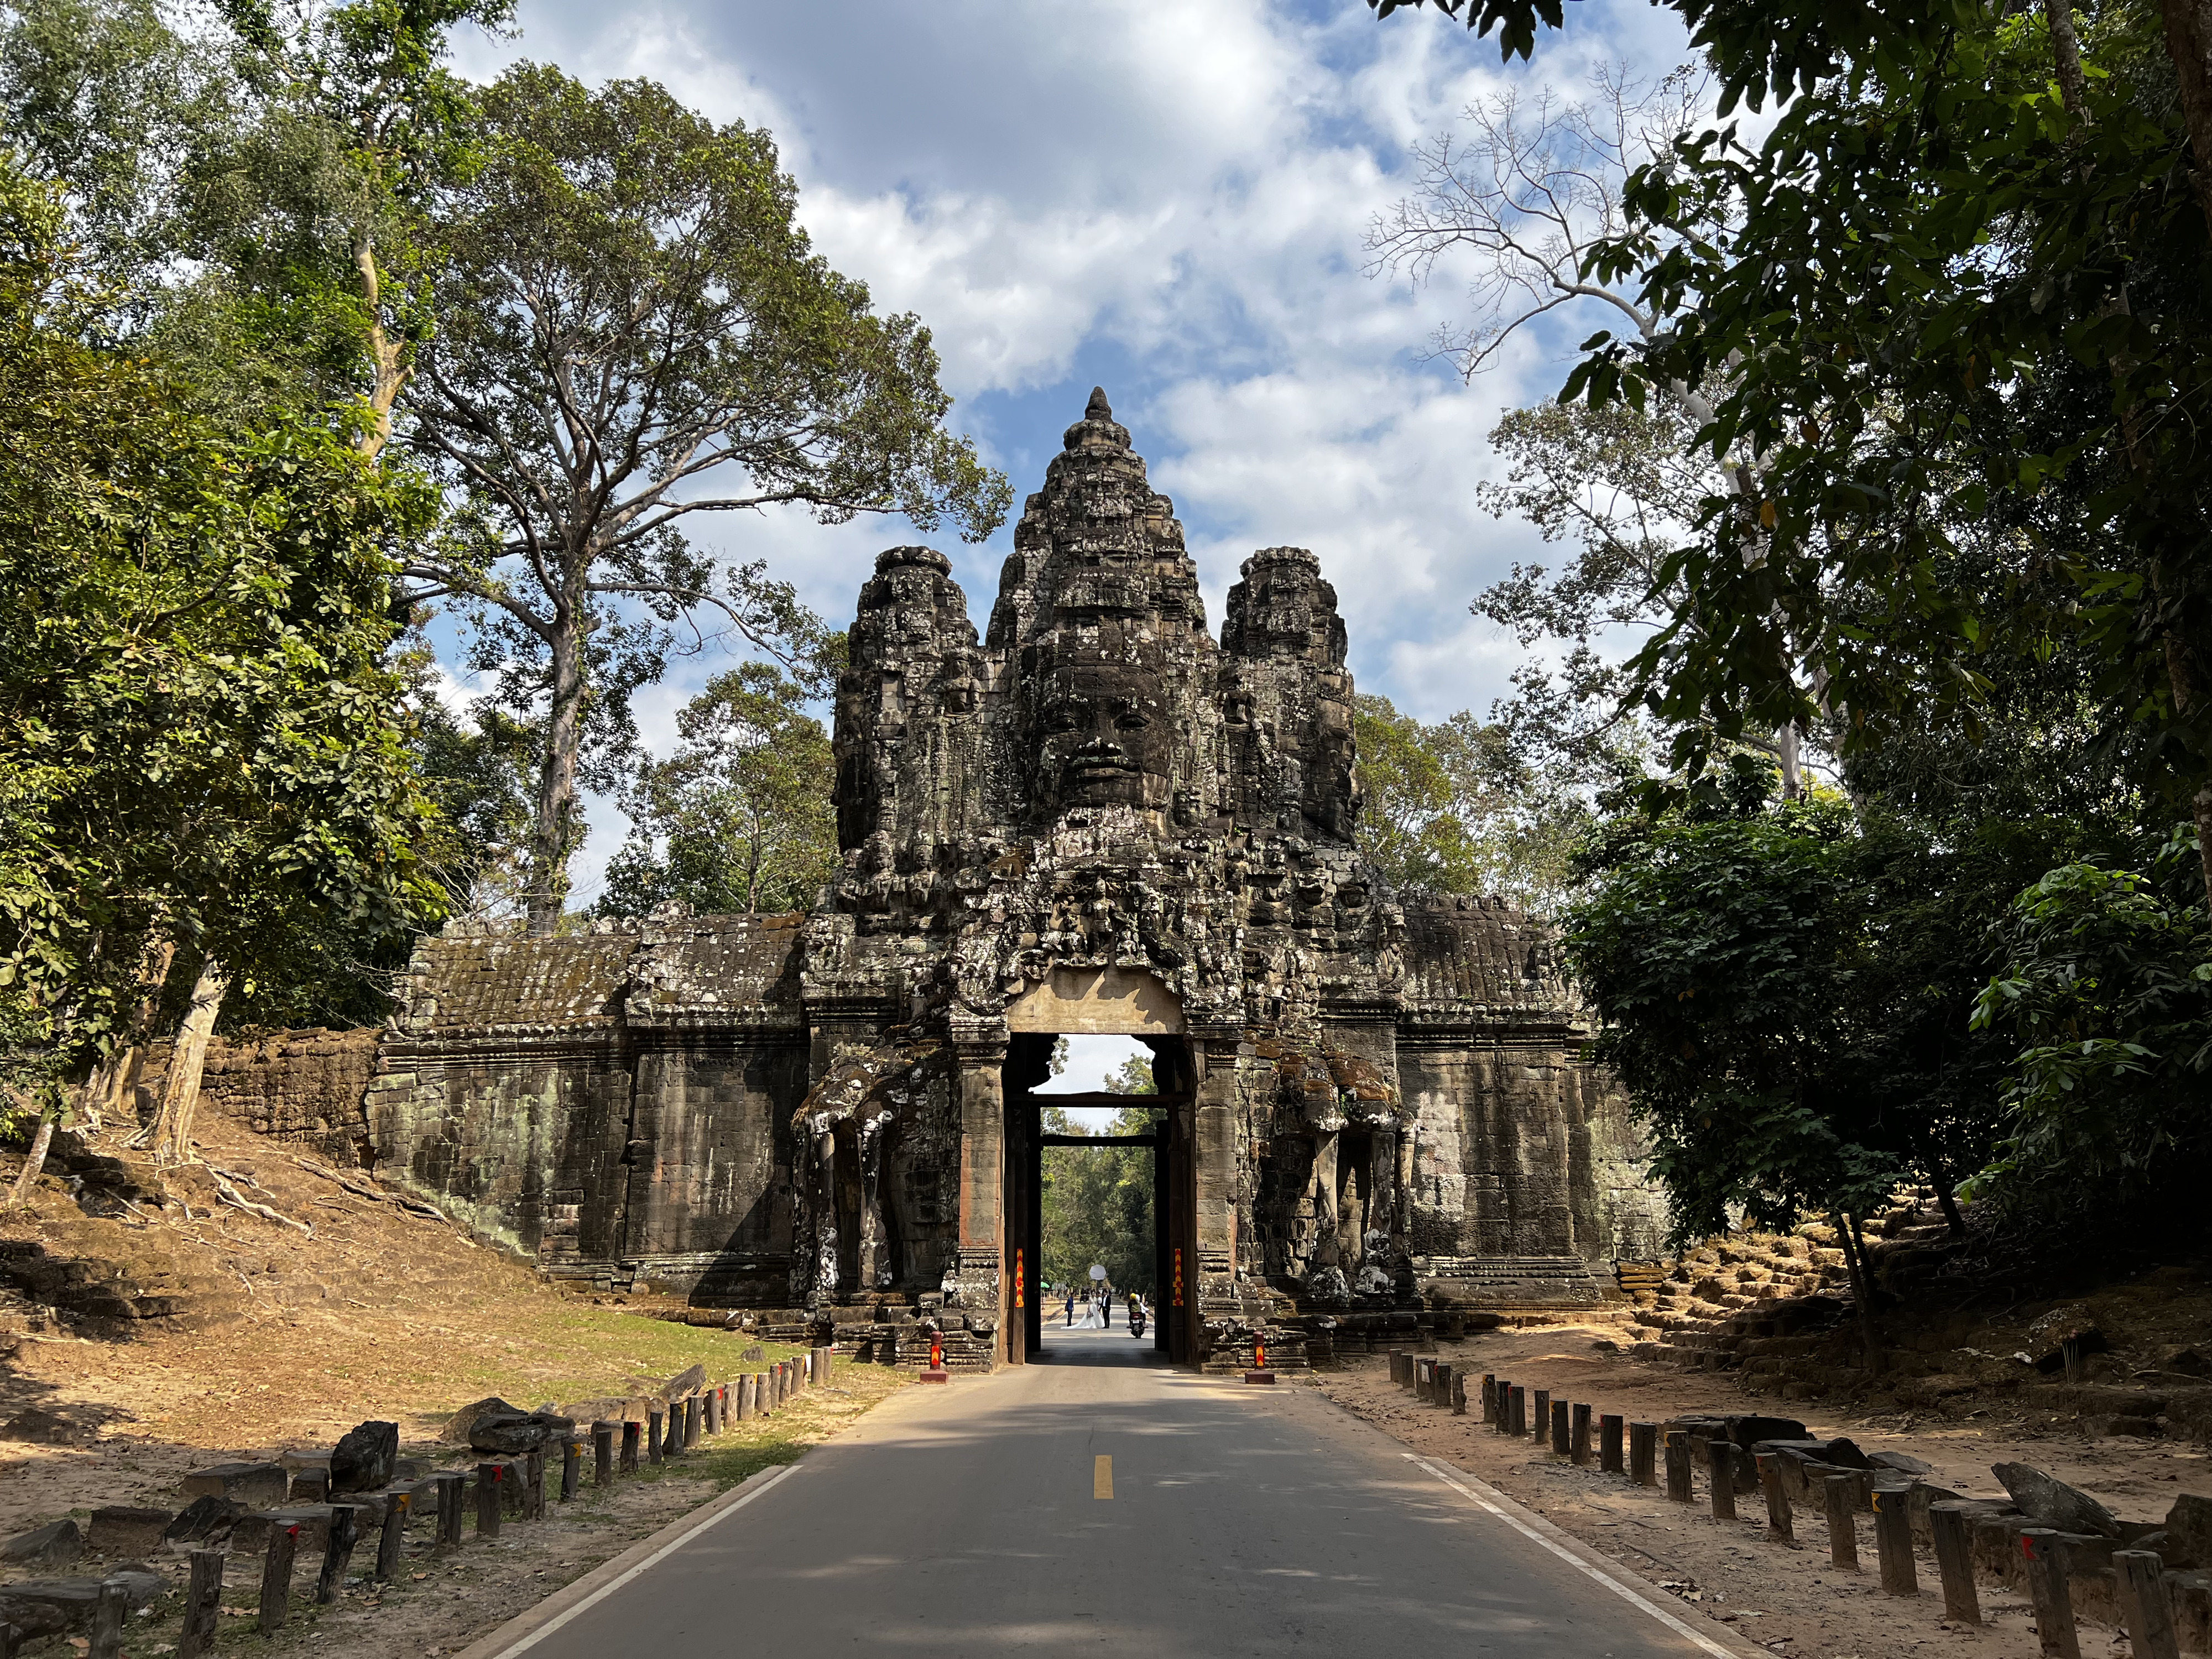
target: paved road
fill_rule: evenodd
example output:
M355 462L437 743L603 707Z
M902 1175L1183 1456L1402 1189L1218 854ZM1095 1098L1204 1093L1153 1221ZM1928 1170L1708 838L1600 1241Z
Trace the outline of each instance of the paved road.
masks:
M1265 1389L1181 1374L1151 1363L1151 1346L1117 1331L1047 1334L1048 1363L903 1394L659 1564L534 1643L528 1659L868 1651L956 1656L1084 1650L1156 1659L1376 1652L1510 1656L1511 1659L1674 1659L1702 1650L1407 1460L1398 1444L1298 1389Z

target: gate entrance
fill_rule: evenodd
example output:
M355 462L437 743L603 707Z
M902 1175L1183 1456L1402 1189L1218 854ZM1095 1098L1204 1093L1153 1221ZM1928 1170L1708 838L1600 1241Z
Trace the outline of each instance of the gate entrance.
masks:
M1042 1356L1047 1308L1042 1292L1043 1153L1047 1145L1148 1146L1152 1155L1153 1203L1153 1322L1149 1339L1155 1352L1180 1364L1190 1358L1195 1310L1195 1185L1192 1129L1196 1070L1176 997L1150 973L1124 969L1057 970L1049 984L1035 987L1007 1009L1008 1042L1003 1075L1003 1216L1013 1305L1001 1328L1004 1358L1021 1364ZM1060 1036L1133 1036L1152 1053L1155 1094L1038 1093L1050 1079L1053 1048ZM1133 1104L1158 1109L1150 1133L1089 1137L1048 1133L1043 1127L1044 1109L1124 1108Z

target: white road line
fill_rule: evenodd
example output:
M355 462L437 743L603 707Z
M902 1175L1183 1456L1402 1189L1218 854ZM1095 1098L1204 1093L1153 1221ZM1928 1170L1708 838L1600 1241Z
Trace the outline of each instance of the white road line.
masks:
M1631 1586L1542 1532L1514 1512L1521 1507L1478 1478L1407 1451L1403 1456L1547 1551L1554 1554L1717 1659L1742 1659L1737 1651L1717 1643Z
M765 1477L750 1484L754 1488L732 1504L703 1520L519 1641L500 1650L494 1659L510 1659L531 1648L631 1582L711 1528L753 1501L794 1471L798 1464L784 1464Z

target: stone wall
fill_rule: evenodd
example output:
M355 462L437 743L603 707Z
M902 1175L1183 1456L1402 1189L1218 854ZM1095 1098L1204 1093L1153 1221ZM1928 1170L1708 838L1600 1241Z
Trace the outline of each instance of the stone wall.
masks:
M320 1158L344 1168L363 1164L369 1138L362 1100L376 1068L379 1030L374 1027L347 1030L302 1029L241 1042L211 1040L202 1073L200 1109L235 1120L263 1134L313 1149ZM167 1044L152 1047L138 1079L137 1105L142 1118L151 1118L167 1077L169 1054Z

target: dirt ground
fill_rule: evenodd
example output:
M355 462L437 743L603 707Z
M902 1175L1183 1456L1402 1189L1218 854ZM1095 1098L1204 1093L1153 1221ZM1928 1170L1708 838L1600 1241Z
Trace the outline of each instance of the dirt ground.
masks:
M29 1296L0 1293L0 1539L109 1504L181 1508L180 1478L195 1467L329 1447L359 1421L398 1422L404 1455L459 1468L473 1455L437 1438L459 1407L495 1394L522 1406L585 1402L640 1392L698 1364L718 1381L797 1352L747 1334L640 1316L652 1304L574 1293L450 1225L359 1194L294 1162L297 1150L221 1121L207 1124L199 1150L244 1198L284 1218L269 1219L221 1202L204 1170L169 1177L170 1204L117 1203L57 1176L42 1181L29 1212L0 1217L0 1246L33 1243L86 1253L185 1292L184 1304L237 1316L198 1330L70 1317ZM304 1600L319 1558L299 1564L294 1622L273 1644L251 1633L260 1558L239 1557L225 1589L224 1639L272 1652L447 1654L716 1493L834 1432L908 1380L887 1367L837 1365L827 1386L804 1393L774 1418L732 1428L679 1468L554 1504L542 1522L509 1522L500 1539L438 1555L418 1524L402 1579L380 1590L363 1578L374 1547L356 1550L355 1582L336 1606L318 1610ZM141 1659L176 1642L179 1598L169 1594L133 1626L126 1651ZM88 1555L70 1568L0 1570L8 1579L100 1573L120 1564ZM181 1585L185 1558L164 1553L145 1564ZM25 1652L69 1652L58 1638Z
M1825 1522L1798 1510L1798 1550L1768 1541L1762 1500L1740 1498L1737 1524L1715 1523L1703 1503L1685 1506L1589 1466L1582 1468L1485 1428L1474 1406L1465 1417L1416 1401L1390 1381L1385 1356L1357 1356L1314 1381L1323 1394L1409 1446L1478 1475L1670 1595L1686 1613L1729 1627L1733 1638L1800 1659L1881 1659L1909 1652L1972 1654L1981 1659L2036 1659L2039 1648L2027 1603L1984 1583L1981 1593L1985 1626L1978 1631L1945 1623L1931 1562L1921 1562L1922 1595L1909 1601L1885 1596L1875 1575L1871 1517L1860 1517L1862 1571L1840 1574L1829 1565ZM1996 1462L2025 1461L2099 1496L2124 1520L2160 1521L2179 1492L2212 1494L2212 1456L2200 1445L2136 1438L2093 1439L2068 1429L1852 1413L1815 1404L1785 1406L1747 1396L1732 1376L1636 1362L1595 1346L1619 1337L1612 1328L1544 1327L1495 1332L1437 1347L1439 1358L1636 1420L1659 1421L1689 1413L1759 1411L1800 1414L1816 1435L1847 1434L1864 1449L1905 1452L1934 1466L1929 1479L1968 1496L2004 1497L1989 1467ZM2084 1659L2118 1659L2130 1650L2118 1633L2085 1620L2080 1627Z

